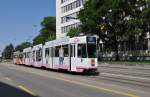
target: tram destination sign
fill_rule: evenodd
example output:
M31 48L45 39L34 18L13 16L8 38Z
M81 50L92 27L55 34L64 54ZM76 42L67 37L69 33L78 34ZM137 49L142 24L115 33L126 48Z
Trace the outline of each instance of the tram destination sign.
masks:
M87 37L87 43L92 44L96 44L96 37Z

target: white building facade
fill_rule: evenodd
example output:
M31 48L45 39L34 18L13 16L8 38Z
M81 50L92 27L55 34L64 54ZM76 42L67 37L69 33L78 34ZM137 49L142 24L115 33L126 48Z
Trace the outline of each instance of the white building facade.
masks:
M78 14L79 14L79 11L83 8L83 4L84 4L86 0L56 0L56 36L57 40L59 38L65 37L68 31L72 28L74 28L80 25L80 21L76 19Z

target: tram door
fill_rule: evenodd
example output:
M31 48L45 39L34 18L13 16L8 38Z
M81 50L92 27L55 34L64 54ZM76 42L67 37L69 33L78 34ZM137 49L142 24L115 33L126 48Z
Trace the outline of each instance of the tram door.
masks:
M76 71L76 44L71 44L70 47L70 71Z
M53 50L52 52L52 47L48 48L45 48L43 52L43 57L44 55L43 62L44 66L48 68L53 68L52 65L52 54Z
M77 62L76 67L79 72L82 72L83 68L86 68L88 65L87 50L87 45L85 44L77 44L77 53L76 64Z
M67 44L68 45L63 45L60 49L62 48L63 50L63 54L64 58L63 58L61 63L60 61L60 68L63 69L69 70L70 66L70 62L69 51L69 45ZM59 53L61 52L60 50ZM60 54L60 56L61 56L61 55Z

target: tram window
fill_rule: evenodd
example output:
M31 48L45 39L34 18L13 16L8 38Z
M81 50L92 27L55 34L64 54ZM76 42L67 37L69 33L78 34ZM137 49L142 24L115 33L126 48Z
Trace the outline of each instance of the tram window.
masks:
M87 44L78 44L78 57L83 58L87 58L86 45Z
M29 54L30 59L32 56L30 51Z
M40 49L39 52L39 61L43 60L42 59L42 49Z
M88 58L96 58L96 44L88 44L87 47L88 54Z
M27 58L29 58L29 53L27 51L26 55L27 53Z
M71 52L71 57L75 57L75 45L71 45L71 46L70 50L71 48L70 54Z
M23 58L23 55L21 54L19 54L19 58Z
M41 61L42 57L42 50L40 49L41 50L37 50L36 53L36 61Z
M32 58L32 52L30 52L30 58Z
M45 51L45 57L49 56L49 48L46 48Z
M74 57L73 52L73 46L71 44L70 49L71 58L72 57Z
M55 57L59 57L59 52L60 46L56 46L58 47L55 47Z
M74 44L74 57L76 57L76 46Z
M33 61L35 61L35 51L33 51L32 54Z
M35 57L35 51L33 51L32 56L34 59Z
M26 58L26 53L24 53L24 57Z
M52 47L52 57L55 57L55 47Z
M30 58L31 54L31 52L27 52L27 58Z
M39 51L36 51L36 61L38 61L39 57Z
M25 58L25 53L23 53L23 57Z
M51 46L50 51L50 57L54 57L53 56L55 52L53 52L53 48Z
M64 57L68 57L69 56L68 49L68 45L64 45L66 46L63 46L64 53Z

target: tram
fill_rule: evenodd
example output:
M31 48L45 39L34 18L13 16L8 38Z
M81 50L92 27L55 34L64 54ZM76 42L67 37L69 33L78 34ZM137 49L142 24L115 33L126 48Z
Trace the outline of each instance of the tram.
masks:
M32 61L33 60L32 55L32 48L30 47L26 48L23 50L23 64L26 65L31 66L33 64Z
M51 41L47 42L43 45L41 44L31 47L27 48L23 50L23 64L32 66L37 67L44 67L46 68L59 70L61 69L66 70L72 72L79 72L92 71L97 72L97 66L98 68L97 59L97 47L96 49L97 44L97 40L95 36L78 36L80 37L75 37L71 38L67 37Z
M23 64L23 56L22 52L18 51L17 51L13 53L13 64Z

